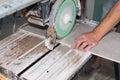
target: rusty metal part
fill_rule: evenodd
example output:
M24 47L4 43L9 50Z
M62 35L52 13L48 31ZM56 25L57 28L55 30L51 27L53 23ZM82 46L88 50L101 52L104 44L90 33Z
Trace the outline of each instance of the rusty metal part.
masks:
M5 76L1 74L0 75L0 80L11 80Z
M21 10L21 14L24 18L25 16L26 15L28 11L27 12L27 8L25 8Z
M47 25L45 24L41 21L43 20L38 17L33 16L29 16L28 19L27 19L30 24L33 24L44 27L45 26Z
M27 19L29 23L34 24L40 26L44 26L48 25L47 22L48 24L48 20L50 9L50 0L43 0L37 3L37 4L32 6L31 8L30 6L30 10L28 7L28 11L25 16ZM25 9L24 11L26 11Z
M46 38L47 38L45 41L45 45L48 49L52 50L54 47L56 43L56 33L54 29L50 27L48 27L47 32Z
M10 71L2 67L0 67L0 72L2 75L0 75L0 80L4 79L3 80L24 80L18 77L18 76L14 75L14 73L12 71ZM4 75L2 76L2 75Z

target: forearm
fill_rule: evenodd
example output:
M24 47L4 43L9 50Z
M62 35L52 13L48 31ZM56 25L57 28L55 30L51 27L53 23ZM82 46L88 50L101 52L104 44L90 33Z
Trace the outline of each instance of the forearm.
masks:
M117 1L117 2L113 7L108 13L105 17L100 23L93 31L94 32L96 32L94 33L98 36L97 37L101 39L104 35L112 29L120 20L120 0Z

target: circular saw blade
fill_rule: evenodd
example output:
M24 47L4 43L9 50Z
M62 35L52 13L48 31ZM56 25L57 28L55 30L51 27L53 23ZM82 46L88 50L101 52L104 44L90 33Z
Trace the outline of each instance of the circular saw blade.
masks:
M53 21L50 21L50 24L53 24L49 26L53 26L56 32L57 38L63 38L69 34L73 27L75 22L76 16L76 7L74 1L75 0L57 0L55 4L57 4L59 5L56 5L56 8L54 4L54 8L52 12L51 10L51 14L52 20L51 18L49 19ZM60 1L62 1L61 3L60 5ZM59 4L58 3L59 1Z

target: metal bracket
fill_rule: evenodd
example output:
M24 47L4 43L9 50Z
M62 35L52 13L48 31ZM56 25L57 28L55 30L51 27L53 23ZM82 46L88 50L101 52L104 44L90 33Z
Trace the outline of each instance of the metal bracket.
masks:
M48 19L50 11L50 2L52 1L48 0L44 0L39 3L38 4L38 15L41 15L39 16L43 19L43 23L49 22L48 21Z
M56 33L54 29L50 27L48 27L47 32L46 38L47 38L45 41L45 45L48 49L52 50L54 47L56 43Z

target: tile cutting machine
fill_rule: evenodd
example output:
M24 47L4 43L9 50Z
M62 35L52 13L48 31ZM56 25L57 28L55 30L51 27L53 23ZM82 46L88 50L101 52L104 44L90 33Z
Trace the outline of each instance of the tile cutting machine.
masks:
M94 28L90 26L92 25L82 24L75 24L75 26L73 30L72 29L74 25L77 14L79 17L81 14L81 8L80 1L78 0L1 0L0 3L0 18L2 18L24 8L28 11L25 11L25 16L30 24L35 24L43 27L48 26L46 31L47 33L46 38L48 39L43 38L45 33L46 34L44 30L39 29L29 25L23 25L26 26L22 28L17 31L17 32L6 38L1 41L0 42L0 74L1 73L6 76L12 80L69 80L70 77L71 79L75 73L88 61L92 54L96 55L115 62L120 63L119 46L120 48L119 40L120 42L120 35L117 33L113 31L107 35L106 36L106 37L101 40L100 44L96 46L96 47L85 53L84 53L80 51L76 51L72 49L69 47L75 38L79 36L81 34L90 31ZM61 39L60 43L62 43L56 45L53 50L49 50L53 47L56 42L56 39ZM0 77L4 77L1 74L0 75ZM46 44L47 48L43 45ZM117 55L112 55L113 53Z
M38 2L38 3L27 8L25 9L27 9L25 13L26 13L25 16L30 24L33 24L38 25L44 27L47 25L48 27L46 33L47 33L46 38L47 38L45 44L46 47L50 49L54 49L52 48L54 47L56 42L56 38L61 39L68 35L71 31L75 23L76 17L76 15L80 16L81 14L81 5L79 0L42 0Z

